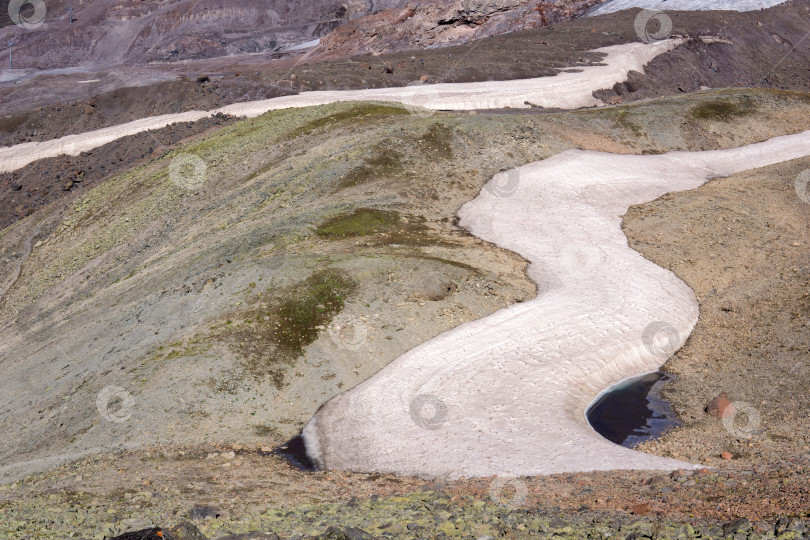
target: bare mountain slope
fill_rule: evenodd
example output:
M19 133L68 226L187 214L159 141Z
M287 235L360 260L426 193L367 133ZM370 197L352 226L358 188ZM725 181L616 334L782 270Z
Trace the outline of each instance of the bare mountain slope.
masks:
M309 59L331 59L360 54L373 54L460 44L485 37L522 30L534 29L575 17L588 9L601 4L605 0L556 0L541 2L534 0L442 0L435 2L410 2L404 7L392 9L364 17L346 24L324 38L318 47L308 55Z
M94 0L74 9L70 23L67 8L75 4L60 0L47 3L47 13L41 27L27 30L10 22L6 1L2 11L4 19L0 37L4 50L8 40L16 41L15 52L17 65L21 67L43 69L80 65L88 67L177 61L264 52L284 52L323 36L351 19L403 4L405 0L318 0L312 1L290 0L244 0L236 3L217 0L122 1Z

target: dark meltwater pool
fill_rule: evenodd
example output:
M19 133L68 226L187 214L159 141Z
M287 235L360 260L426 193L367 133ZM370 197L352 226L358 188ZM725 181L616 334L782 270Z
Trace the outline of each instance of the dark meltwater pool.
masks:
M594 403L587 412L587 418L591 426L601 435L612 442L630 448L637 444L657 437L672 428L680 425L669 403L661 398L660 393L663 386L672 380L671 376L660 372L656 372L623 382Z
M632 447L641 442L658 437L668 430L679 425L670 404L660 397L661 388L673 378L665 373L656 372L626 381L604 395L588 409L587 418L593 429L608 440L626 447ZM275 449L273 453L282 456L296 469L304 471L317 471L317 467L307 454L303 438L299 435Z
M299 435L274 450L273 453L283 457L294 467L299 470L306 471L317 471L317 467L307 454L305 444L303 438Z

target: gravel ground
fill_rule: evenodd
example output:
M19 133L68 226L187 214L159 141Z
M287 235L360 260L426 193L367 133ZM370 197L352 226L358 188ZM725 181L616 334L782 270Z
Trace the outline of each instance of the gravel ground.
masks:
M127 87L108 91L94 90L93 85L76 84L85 74L42 77L18 84L0 84L0 146L47 139L113 125L148 116L196 109L209 110L236 102L254 100L311 90L337 90L404 86L424 78L429 83L520 79L552 75L562 68L599 61L600 55L588 52L600 47L638 41L635 9L605 16L576 19L544 28L492 37L459 46L371 56L340 57L322 63L303 59L268 62L266 58L234 64L225 59L206 60L184 66L142 66L127 68L127 73L99 74L103 82L125 78ZM631 71L629 82L594 94L602 100L625 103L655 97L676 95L706 88L755 87L808 91L810 82L807 76L810 49L803 38L810 0L794 0L762 12L668 12L675 35L713 37L707 42L697 39L652 62L643 75ZM196 77L208 74L211 80L199 84ZM95 105L95 112L88 116L84 111L89 104Z
M132 256L100 261L72 292L85 303L90 294L109 319L131 304L143 318L144 286L166 292L159 309L174 309L158 328L167 335L154 338L154 327L127 327L168 347L143 356L164 371L117 375L109 381L136 385L137 404L161 404L126 425L101 421L96 413L95 396L106 379L85 390L80 385L88 376L79 372L74 383L56 373L50 386L29 380L27 399L38 403L29 417L9 423L9 444L27 456L36 448L107 440L127 442L137 435L155 445L140 450L106 451L0 486L0 538L101 538L154 525L169 527L189 518L194 505L215 506L220 518L193 520L208 537L268 529L286 537L325 533L330 526L360 528L377 537L403 526L400 536L521 537L545 527L571 537L598 522L602 536L633 531L619 527L648 527L665 520L708 536L747 537L749 529L731 533L735 520L747 518L758 536L779 532L786 538L801 538L809 515L805 371L786 375L781 368L806 365L807 353L789 346L801 343L807 310L805 266L806 212L790 186L809 164L797 161L712 182L695 191L664 198L629 213L625 225L634 247L684 278L697 292L705 315L683 352L709 365L671 363L678 378L669 396L686 425L650 449L697 459L716 468L707 472L671 474L616 472L525 478L526 499L512 509L491 498L492 478L441 484L419 479L331 472L303 473L259 449L295 432L310 415L301 398L314 387L332 394L374 372L376 363L346 354L346 365L327 370L288 389L260 423L249 415L249 401L234 403L234 393L212 394L208 405L198 403L206 385L191 386L192 375L228 374L199 351L202 344L177 340L171 326L193 315L182 303L209 290L205 278L239 272L227 259L257 240L247 234L276 227L281 204L246 228L238 225L244 208L260 190L277 187L262 171L269 162L294 187L274 159L323 161L324 144L371 148L364 156L380 160L391 146L402 152L402 162L386 176L342 191L338 200L348 206L388 206L432 230L429 243L404 233L332 240L310 234L289 244L295 264L313 266L332 256L354 272L373 260L377 273L365 274L366 298L377 301L389 290L393 303L352 303L360 316L386 316L380 326L378 363L460 321L482 316L529 293L520 259L476 241L452 226L453 212L498 170L574 147L613 152L653 152L738 146L809 126L806 94L735 90L669 98L633 105L553 115L392 115L382 124L345 116L346 105L282 113L225 127L201 147L223 181L207 187L205 202L222 201L222 214L199 212L195 198L168 201L171 217L184 225L114 239ZM38 275L54 259L35 247L1 314L16 313L17 324L44 327L40 345L55 337L79 366L92 359L77 353L90 334L106 345L111 333L105 325L88 333L94 318L62 319L59 304L63 293L45 297L50 307L32 312L28 302L54 274ZM134 214L131 205L150 184L126 178L88 199L100 211L85 215L68 229L97 250L111 249L95 237L106 233L111 214L138 224L167 219L145 207ZM735 400L760 401L764 433L737 441L701 409L721 389ZM473 273L449 299L425 304L409 296L435 262L443 272ZM213 233L225 239L204 272L171 250L188 245L190 237L170 238L172 229L209 241ZM734 285L738 282L751 294L761 315L754 337L774 363L751 360L745 329L754 307ZM348 164L334 163L324 179L361 178L364 160L354 156ZM165 267L165 281L139 274L141 261L152 257ZM316 205L313 218L284 222L288 230L310 231L326 212ZM44 227L41 237L59 253L66 232ZM435 124L453 126L450 150L430 128ZM243 285L226 281L223 289L244 303ZM161 171L165 157L147 163L139 175ZM172 444L185 430L199 441L183 447ZM120 283L137 296L104 297ZM385 271L392 258L401 259L391 284ZM0 240L11 242L19 232L12 226L0 232ZM295 199L315 206L310 191L300 190ZM423 152L444 157L423 168ZM470 265L501 275L498 279L470 271ZM155 184L175 196L166 178ZM186 407L165 407L182 397ZM270 151L253 148L277 140ZM722 451L732 452L732 460L718 458ZM723 257L736 263L718 267ZM328 191L329 209L337 199ZM389 147L374 146L387 137Z
M724 451L733 463L748 467L790 456L810 455L810 396L806 390L810 375L810 235L810 204L797 195L796 183L810 167L810 159L805 158L712 181L697 190L669 195L653 203L632 208L623 225L633 247L658 264L673 271L693 288L700 302L700 321L684 347L665 363L664 369L676 375L676 380L664 388L663 396L672 402L674 410L685 425L662 438L641 446L644 451L720 466ZM708 415L703 410L718 393L725 391L739 413L722 420Z
M17 483L0 487L0 537L27 538L63 538L73 533L74 537L102 540L107 536L154 526L171 527L188 519L209 538L254 531L273 532L286 539L320 535L332 528L358 527L374 537L419 538L543 537L604 538L608 536L668 538L803 538L810 530L807 510L810 500L806 482L810 460L784 461L750 468L676 471L671 474L632 471L552 475L544 477L511 479L486 478L446 483L385 475L326 472L305 473L291 468L283 459L257 449L238 445L223 447L158 447L85 458Z

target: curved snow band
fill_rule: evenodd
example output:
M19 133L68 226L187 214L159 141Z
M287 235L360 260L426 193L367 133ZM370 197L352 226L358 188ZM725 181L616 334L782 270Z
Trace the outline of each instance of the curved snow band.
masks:
M392 88L342 91L315 91L265 100L233 104L210 112L194 111L147 118L111 127L49 141L26 143L0 149L0 172L14 171L40 159L54 157L64 154L75 155L104 145L123 137L181 122L195 121L217 113L254 117L272 110L321 105L343 101L385 101L437 110L457 110L499 108L528 108L532 105L553 108L569 109L602 104L591 94L596 90L612 87L616 83L626 81L629 71L643 72L643 67L656 57L684 43L682 39L670 39L649 44L633 43L601 48L594 51L606 54L602 65L581 67L581 72L561 72L555 76L530 79L473 83L450 83Z
M691 11L714 10L725 10L742 12L758 10L764 8L769 8L786 2L788 0L610 0L588 12L586 16L596 16L633 8L641 8L649 10L668 11Z
M496 176L488 183L477 198L460 208L461 225L481 238L518 253L532 263L527 273L538 284L538 297L450 330L402 355L370 379L327 403L303 430L309 454L323 468L451 478L498 475L529 475L608 469L684 469L695 465L630 450L604 440L586 423L585 410L605 389L627 378L656 370L686 339L698 320L698 305L691 289L671 272L654 264L629 247L621 228L621 218L629 206L651 201L669 192L694 189L711 178L810 155L810 131L736 149L648 156L616 155L585 151L568 151Z
M675 153L659 156L623 156L573 150L496 176L477 198L460 209L461 224L482 238L519 253L532 262L528 275L538 284L539 297L453 329L403 355L366 382L327 403L304 429L307 450L321 467L445 477L532 474L618 468L672 469L693 465L636 452L607 442L590 428L584 415L588 405L605 389L629 377L655 370L688 336L697 320L698 308L691 290L671 273L651 263L627 246L619 217L632 205L652 200L668 192L695 188L709 179L810 154L810 131L737 149L699 153ZM582 72L518 81L429 85L391 89L309 93L225 107L211 113L196 111L151 118L43 143L30 143L0 149L0 172L15 170L37 160L66 153L75 155L132 134L217 113L257 116L271 110L359 100L393 101L433 109L461 109L540 106L566 108L600 104L590 93L625 80L629 70L641 71L649 61L684 41L668 40L648 44L636 43L596 49L606 54L604 65L584 67Z

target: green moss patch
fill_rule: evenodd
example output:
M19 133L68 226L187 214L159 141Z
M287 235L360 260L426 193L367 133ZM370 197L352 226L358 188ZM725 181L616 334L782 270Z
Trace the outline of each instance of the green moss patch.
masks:
M358 208L351 213L337 216L328 220L320 225L316 230L317 235L327 238L339 238L364 236L386 232L393 230L400 224L400 217L397 212L366 208Z
M364 159L364 163L353 168L339 181L339 189L343 189L365 183L381 177L389 176L403 170L404 155L398 150L394 146L390 140L384 140L373 147L368 157Z
M317 129L324 128L331 128L340 124L360 122L377 119L382 116L409 115L408 111L402 107L369 103L362 103L345 110L320 118L311 121L290 133L290 138L293 138L308 134Z
M692 116L697 119L710 120L730 121L735 118L751 114L756 111L755 106L749 102L736 103L728 100L713 100L699 104L691 109Z
M317 272L281 293L269 290L259 294L247 303L253 307L229 320L230 324L226 323L219 337L225 338L242 357L248 372L258 379L269 375L277 387L282 387L285 373L295 359L303 354L305 348L316 340L319 334L343 308L347 297L357 288L358 282L341 270L326 269Z
M315 341L319 332L317 326L321 326L331 321L332 317L343 309L346 295L356 287L356 282L344 274L333 270L325 270L312 275L293 290L292 295L281 303L276 313L279 324L275 333L275 341L282 350L292 355L298 356L303 352L303 348Z
M28 120L29 116L28 114L15 114L17 115L0 116L0 132L7 133L13 133Z
M454 156L452 149L452 142L454 138L454 133L452 128L444 124L433 124L429 129L419 140L420 149L424 152L436 157L444 159L452 159Z

